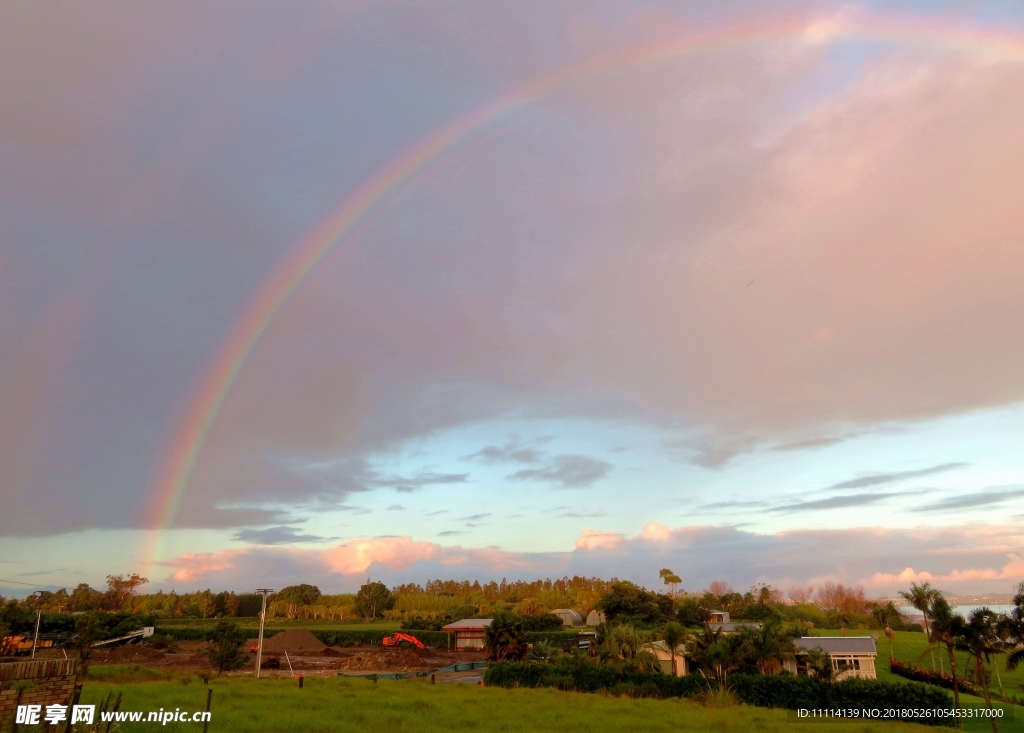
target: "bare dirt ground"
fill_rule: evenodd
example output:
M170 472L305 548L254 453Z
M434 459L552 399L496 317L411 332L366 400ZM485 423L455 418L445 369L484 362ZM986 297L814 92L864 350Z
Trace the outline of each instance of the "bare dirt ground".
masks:
M339 674L360 675L383 673L427 671L460 663L485 660L486 656L483 652L458 652L428 648L424 649L408 646L387 649L373 645L354 647L327 647L316 651L290 650L272 651L264 647L262 676L333 676ZM147 667L202 671L210 669L206 642L175 642L165 648L156 648L144 643L93 650L89 662L94 665L137 664ZM256 654L249 654L248 663L241 669L231 674L253 674ZM63 651L48 649L37 655L44 658L64 658ZM438 676L443 681L452 676L457 677L465 673L449 673ZM68 652L74 657L78 652Z

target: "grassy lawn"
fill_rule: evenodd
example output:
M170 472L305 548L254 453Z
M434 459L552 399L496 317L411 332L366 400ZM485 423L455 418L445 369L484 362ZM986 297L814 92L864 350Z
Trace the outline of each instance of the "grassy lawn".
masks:
M754 731L761 733L807 728L817 733L863 733L938 730L907 724L854 721L789 723L786 711L741 706L708 710L689 700L644 700L542 690L482 688L474 685L415 682L370 681L339 678L309 678L301 691L294 680L227 677L210 681L213 692L211 731L270 733L334 731L502 731L584 731L596 733L640 730L658 732ZM82 703L98 703L108 692L123 692L122 710L203 710L207 687L198 679L174 673L159 681L130 682L135 672L110 668L104 671L105 680L87 680ZM124 723L121 728L142 731L199 731L196 723Z

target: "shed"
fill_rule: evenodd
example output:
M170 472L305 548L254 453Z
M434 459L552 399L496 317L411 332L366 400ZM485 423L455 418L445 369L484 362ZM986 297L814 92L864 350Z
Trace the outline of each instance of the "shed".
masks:
M714 610L709 611L709 623L714 624L730 623L730 615L728 611Z
M595 627L606 622L606 617L604 613L596 610L591 610L587 616L586 621L586 626L591 627Z
M797 660L787 660L783 667L794 674L807 673L806 665L801 663L801 657L805 657L808 651L817 649L827 654L832 662L832 667L836 674L836 680L851 677L876 678L875 659L877 652L874 638L867 636L856 636L852 637L802 637L794 640Z
M456 651L480 649L484 648L485 630L492 624L493 619L464 619L445 626L440 629L449 634L449 640L448 647L451 648L451 634L455 633L455 647Z
M570 627L584 625L584 620L580 613L572 609L565 608L561 609L556 609L551 612L561 618L563 626Z
M664 639L644 644L640 648L645 651L653 653L657 658L662 671L667 674L672 674L672 654L667 644ZM684 647L681 643L675 650L676 671L675 672L676 676L682 676L688 673L686 658L683 651Z

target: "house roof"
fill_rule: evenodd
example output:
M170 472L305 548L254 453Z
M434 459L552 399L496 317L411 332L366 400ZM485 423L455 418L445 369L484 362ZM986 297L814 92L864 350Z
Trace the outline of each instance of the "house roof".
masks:
M853 636L851 637L803 637L795 639L793 643L797 650L809 650L817 648L829 654L847 654L851 653L876 654L875 640L869 636Z
M726 633L735 631L741 628L759 628L760 624L756 622L744 622L709 623L708 625L712 630L719 631Z
M490 626L494 619L487 619L464 619L442 627L442 631L478 630L482 630Z

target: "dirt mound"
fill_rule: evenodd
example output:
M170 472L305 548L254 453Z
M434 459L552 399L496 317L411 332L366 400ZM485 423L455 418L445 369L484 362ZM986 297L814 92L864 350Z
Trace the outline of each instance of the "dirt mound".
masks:
M426 663L419 655L408 649L399 649L397 650L383 650L361 651L355 655L342 660L338 664L338 668L350 671L375 671L379 672L394 671L412 671L430 669L433 665Z
M286 651L290 654L299 653L321 653L326 649L326 645L318 639L309 631L305 629L295 629L280 632L269 639L264 640L263 653L282 653Z
M108 650L104 650L100 653L94 652L94 660L106 663L139 663L156 662L165 658L163 653L148 646L134 644L115 647Z
M324 649L320 656L327 657L342 657L347 655L340 651L333 648L329 647Z

